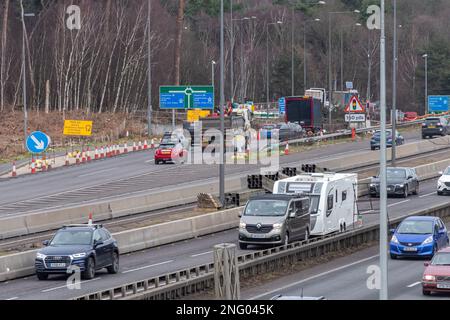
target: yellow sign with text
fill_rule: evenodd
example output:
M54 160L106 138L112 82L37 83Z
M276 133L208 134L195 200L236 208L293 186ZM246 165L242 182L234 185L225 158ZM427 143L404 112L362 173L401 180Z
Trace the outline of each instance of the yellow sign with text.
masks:
M92 134L93 121L77 120L65 120L64 125L64 133L62 134L69 136L91 136Z
M199 121L200 119L206 117L210 115L210 111L208 110L200 110L194 109L196 110L188 110L187 115L187 121L192 123L193 122Z

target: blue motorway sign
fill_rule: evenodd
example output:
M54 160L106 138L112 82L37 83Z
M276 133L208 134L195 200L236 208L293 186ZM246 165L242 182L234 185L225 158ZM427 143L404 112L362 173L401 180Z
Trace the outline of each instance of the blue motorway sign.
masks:
M284 114L285 113L286 105L286 101L284 97L279 99L279 112L280 114Z
M41 153L45 151L48 147L51 142L51 138L44 133L39 131L36 131L29 135L26 142L27 148L29 152L34 153Z
M442 112L448 112L449 110L449 101L450 97L448 96L429 96L428 99L428 111L429 113Z
M214 110L214 87L210 86L160 86L160 109L179 109L186 110L193 109Z

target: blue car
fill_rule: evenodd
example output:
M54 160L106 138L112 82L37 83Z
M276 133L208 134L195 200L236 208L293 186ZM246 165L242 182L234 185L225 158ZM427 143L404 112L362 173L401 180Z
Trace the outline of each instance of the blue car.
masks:
M380 148L381 143L380 141L381 135L381 131L377 130L374 134L371 139L370 146L371 144L371 150L381 149ZM386 145L388 148L392 147L393 142L392 131L391 129L387 129L386 132ZM396 137L395 141L397 146L404 145L405 141L404 137L397 131L396 132Z
M393 234L390 244L390 255L393 260L399 257L421 257L432 258L437 251L450 245L446 227L440 218L434 217L416 216L418 217L410 217L406 219L399 225L397 229L391 230Z

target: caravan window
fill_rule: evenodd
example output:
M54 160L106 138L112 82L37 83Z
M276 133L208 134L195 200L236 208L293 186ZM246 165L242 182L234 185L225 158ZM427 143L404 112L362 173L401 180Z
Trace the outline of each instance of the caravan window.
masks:
M334 205L334 197L333 195L329 195L328 197L327 206L327 210L329 211L333 209Z
M347 191L343 191L342 194L342 202L344 202L347 198Z
M314 215L318 214L320 200L320 196L311 196L310 199L311 214Z

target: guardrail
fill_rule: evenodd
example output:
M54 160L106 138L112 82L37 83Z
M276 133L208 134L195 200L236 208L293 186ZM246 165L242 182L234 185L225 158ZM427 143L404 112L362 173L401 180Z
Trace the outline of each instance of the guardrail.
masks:
M379 225L370 226L340 234L295 243L283 246L245 254L238 257L240 277L245 278L278 270L284 266L293 264L298 261L303 261L339 251L345 249L351 249L370 242L379 240ZM127 284L75 298L74 300L104 300L127 299L161 300L182 298L194 293L205 291L214 287L214 263L210 263ZM390 220L390 228L394 228L404 219L409 216L437 216L443 218L450 216L450 205L446 204L419 211Z

